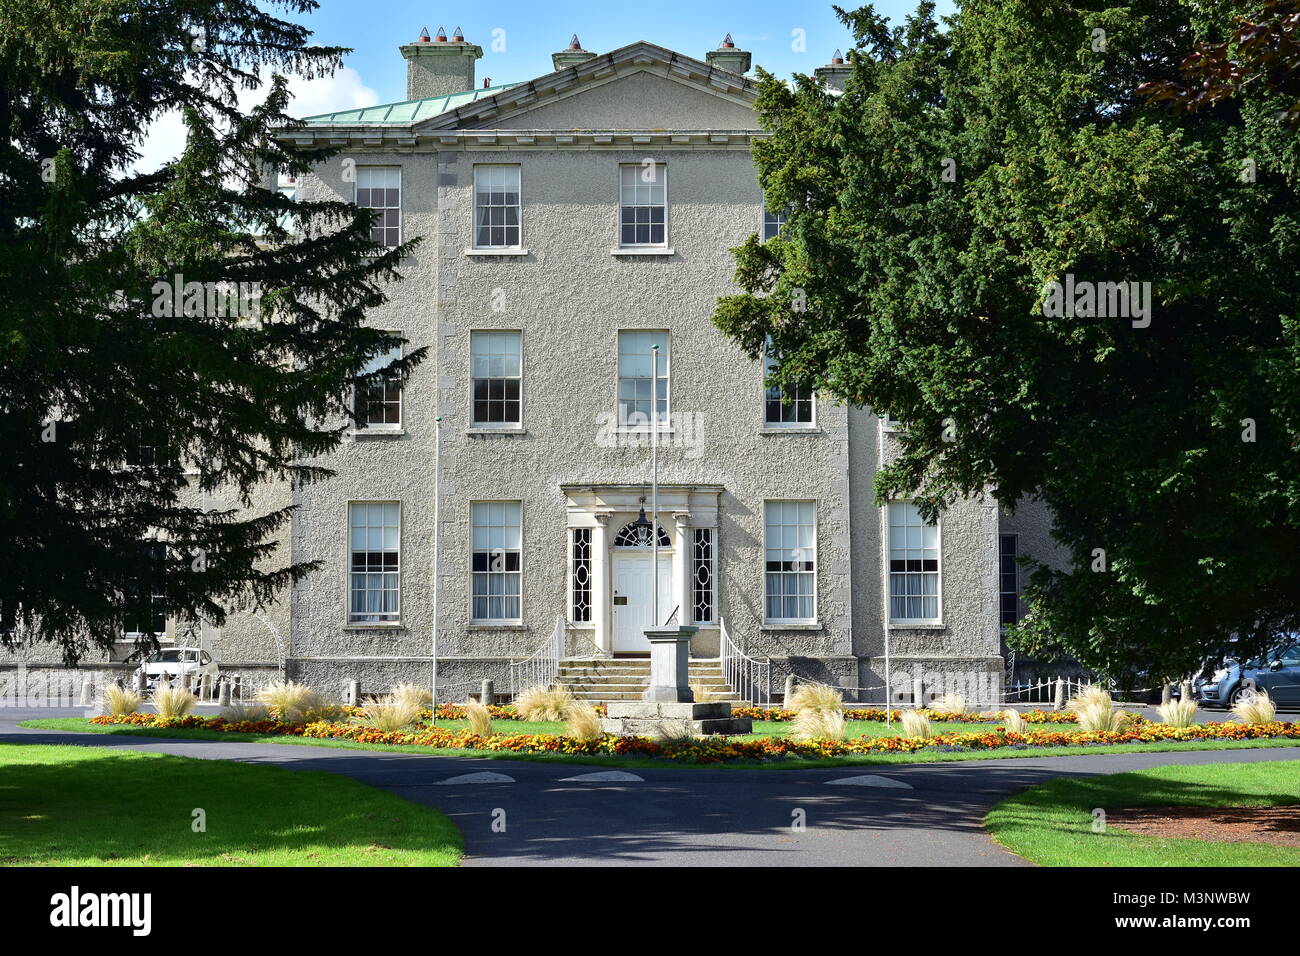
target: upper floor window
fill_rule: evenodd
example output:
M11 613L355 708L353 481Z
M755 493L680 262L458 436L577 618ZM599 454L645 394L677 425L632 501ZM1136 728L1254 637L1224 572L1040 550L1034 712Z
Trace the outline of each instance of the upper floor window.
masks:
M620 427L645 427L651 423L652 408L661 426L669 420L669 335L667 331L626 330L618 333L618 411ZM654 348L658 345L657 380L655 376L656 362Z
M812 426L814 422L815 399L813 390L803 385L786 386L771 385L766 388L765 397L765 424L769 427L785 427ZM765 373L770 374L778 367L779 362L773 354L770 345L765 352Z
M762 240L766 241L777 236L780 232L786 221L786 214L785 210L775 212L764 210L763 219L763 223Z
M477 331L471 333L472 424L476 426L518 426L521 421L521 336L520 332Z
M765 616L768 621L814 622L816 618L816 505L810 501L767 501L765 505Z
M474 242L475 248L518 248L521 244L521 169L519 165L476 165L474 169L475 236Z
M638 165L620 165L620 234L619 243L621 247L666 246L666 202L667 168L665 164L647 163Z
M401 171L399 167L357 166L356 171L356 206L377 210L371 232L372 242L389 249L401 243Z
M402 383L399 375L387 374L358 385L354 391L355 413L360 427L371 429L399 429L402 422ZM363 369L362 375L377 372L401 357L401 346L397 345L371 359Z
M350 595L348 620L352 623L376 623L395 622L400 619L400 504L393 501L383 502L353 502L349 504Z
M917 506L910 502L889 502L888 506L889 536L890 618L892 622L937 622L940 618L941 597L940 588L940 541L938 525L923 521Z
M472 560L472 619L484 621L513 621L521 619L521 504L517 501L472 503L471 512Z

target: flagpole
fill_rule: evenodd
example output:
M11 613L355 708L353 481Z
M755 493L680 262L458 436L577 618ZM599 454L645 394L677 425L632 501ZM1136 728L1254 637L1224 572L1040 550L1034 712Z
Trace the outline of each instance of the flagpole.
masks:
M651 398L652 472L652 512L651 525L652 547L652 628L659 628L658 601L658 465L657 461L658 443L658 377L659 347L656 343L652 348L652 393Z

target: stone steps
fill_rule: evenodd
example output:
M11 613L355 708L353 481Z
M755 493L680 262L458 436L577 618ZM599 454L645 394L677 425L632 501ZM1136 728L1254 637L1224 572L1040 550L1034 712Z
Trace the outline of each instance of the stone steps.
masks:
M575 698L593 703L606 702L641 701L649 682L650 664L649 658L594 658L564 660L560 662L556 683L568 688ZM691 685L703 691L704 701L729 701L735 698L723 675L720 662L713 660L690 661L689 678Z

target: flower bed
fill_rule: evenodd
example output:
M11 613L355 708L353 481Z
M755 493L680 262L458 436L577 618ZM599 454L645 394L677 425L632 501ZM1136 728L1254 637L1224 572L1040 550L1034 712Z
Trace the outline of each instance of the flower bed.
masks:
M1274 721L1264 724L1213 723L1177 728L1137 718L1119 732L1090 732L1071 730L1046 730L1015 734L1000 727L981 733L950 732L927 739L914 737L862 737L845 740L772 738L745 740L717 737L680 741L606 735L588 741L555 734L496 734L485 738L464 730L429 728L406 732L384 732L364 725L324 722L294 725L273 720L229 722L220 717L162 718L152 714L91 717L91 723L103 725L122 724L147 727L192 728L223 732L289 735L380 744L535 754L610 755L652 757L695 763L714 763L738 760L768 760L794 757L811 759L882 753L913 753L927 749L970 750L1172 742L1225 741L1277 738L1300 739L1300 723Z
M1002 712L991 712L958 714L922 709L921 713L928 717L931 722L997 723L1002 720ZM773 708L743 706L732 709L732 716L750 718L754 720L777 722L792 721L796 715L795 711ZM1078 720L1073 713L1035 710L1023 712L1021 716L1029 723L1073 723ZM846 720L885 722L887 713L881 708L846 708L843 713ZM899 721L902 711L895 709L890 712L890 720Z

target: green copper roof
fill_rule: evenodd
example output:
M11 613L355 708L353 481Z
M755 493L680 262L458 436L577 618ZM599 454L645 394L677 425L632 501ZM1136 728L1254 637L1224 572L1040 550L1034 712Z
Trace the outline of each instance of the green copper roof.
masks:
M511 83L452 94L304 117L302 121L309 125L369 125L373 124L410 125L467 105L479 99L485 98L521 84Z

